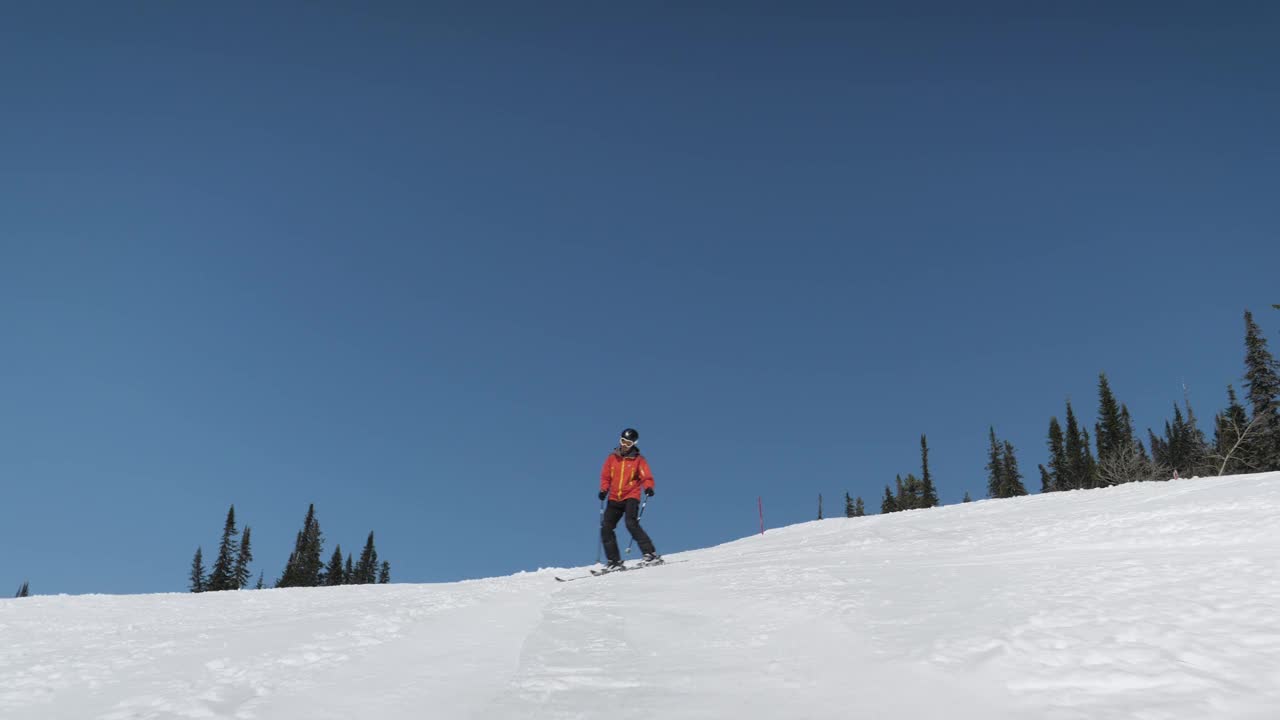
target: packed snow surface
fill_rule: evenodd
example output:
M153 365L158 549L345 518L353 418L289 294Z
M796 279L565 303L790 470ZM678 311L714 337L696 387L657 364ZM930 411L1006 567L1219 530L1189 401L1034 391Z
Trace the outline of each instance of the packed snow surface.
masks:
M798 718L1187 720L1280 718L1280 473L1130 485L853 519L836 518L778 529L718 547L668 557L681 563L561 584L553 577L583 575L586 569L556 569L451 584L374 586L138 596L63 596L0 600L0 719L260 718L269 720L472 718Z

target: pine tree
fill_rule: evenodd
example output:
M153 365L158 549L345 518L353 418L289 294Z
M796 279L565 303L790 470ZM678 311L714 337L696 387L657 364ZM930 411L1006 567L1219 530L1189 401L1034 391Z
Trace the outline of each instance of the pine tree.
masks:
M1099 373L1099 395L1098 422L1095 426L1095 439L1097 447L1097 457L1100 462L1120 452L1125 445L1125 435L1122 423L1121 409L1111 390L1105 373Z
M886 484L881 509L881 514L886 514L896 512L900 509L895 498L888 485Z
M30 593L29 586L29 581L24 581L15 595L15 598L22 598L29 597Z
M239 553L235 518L234 505L231 505L226 520L217 558L211 571L206 590L211 591L220 591L237 589L234 576L235 568L235 559Z
M964 494L962 502L964 503L968 503L972 502L972 500L968 491L966 490Z
M989 443L988 462L986 466L988 473L988 497L995 498L1003 497L1002 492L1002 484L1006 475L1003 465L1002 449L992 426L989 430Z
M1048 470L1043 464L1039 464L1038 468L1041 480L1041 487L1040 491L1042 494L1053 491L1054 482Z
M1057 490L1071 490L1092 487L1088 482L1088 463L1089 449L1087 435L1082 436L1070 402L1066 403L1066 429L1064 441L1064 449L1066 465L1066 473L1060 472L1057 478Z
M999 441L992 426L989 430L989 455L987 467L988 473L988 496L994 498L1007 498L1027 494L1018 465L1014 448L1010 441Z
M346 580L343 567L343 554L341 553L340 544L335 549L325 573L325 584L329 586L334 586L346 584Z
M297 586L298 568L298 552L297 548L301 546L302 542L302 533L300 532L296 535L295 548L290 554L283 572L281 576L275 583L275 587L280 588Z
M1245 386L1247 390L1246 396L1251 407L1251 420L1257 420L1256 442L1251 443L1250 452L1252 463L1259 471L1280 470L1280 367L1268 349L1267 344L1250 312L1246 311L1244 315L1246 326Z
M1174 418L1172 422L1166 421L1163 437L1157 436L1152 430L1148 430L1153 465L1163 475L1175 473L1180 477L1190 477L1201 472L1207 472L1206 461L1209 451L1203 434L1196 425L1194 413L1188 401L1186 405L1188 414L1184 417L1178 405L1174 403Z
M818 495L818 506L817 519L822 521L823 517L823 498L820 492Z
M207 588L207 580L202 557L202 548L198 547L193 559L189 581L189 588L190 592L197 593L204 592Z
M1126 405L1120 404L1115 427L1108 428L1105 424L1099 424L1099 451L1095 478L1100 485L1113 485L1131 482L1152 480L1157 476L1144 446L1137 439L1134 433L1132 419ZM1105 434L1111 438L1105 442L1100 438Z
M922 481L910 472L904 480L899 475L898 482L899 494L897 498L898 509L905 510L923 508L923 486Z
M384 560L381 565L378 580L378 584L389 584L391 581L390 563Z
M344 584L355 584L355 574L351 554L348 553L345 564L344 573Z
M1134 450L1145 460L1149 460L1145 449L1135 434L1132 419L1129 411L1126 405L1121 404L1121 422L1122 432L1120 440L1120 446L1121 450L1126 452Z
M324 565L321 559L323 537L315 512L314 504L311 504L304 520L303 529L297 533L294 550L291 554L283 575L277 583L276 587L315 587L320 585L321 575Z
M376 573L378 565L378 559L374 541L374 534L371 530L361 556L355 567L355 575L354 584L372 584L376 582Z
M312 504L308 514L311 519L308 530L304 530L304 552L300 554L300 570L301 576L306 586L313 587L320 585L320 575L324 566L322 558L323 544L323 536Z
M1163 437L1159 437L1148 427L1148 440L1153 461L1156 465L1173 469L1177 468L1178 460L1181 453L1181 444L1183 436L1182 428L1184 421L1180 408L1174 403L1174 418L1172 422L1166 420Z
M865 505L863 499L859 496L855 498L853 517L862 517L866 515Z
M256 590L261 590L265 588L264 581L264 575L262 571L260 571L259 579L256 585Z
M854 517L854 504L852 498L846 490L845 497L845 513L847 518Z
M1165 427L1165 438L1163 439L1155 435L1154 431L1148 428L1148 442L1151 448L1153 462L1160 467L1174 468L1175 466L1172 461L1176 453L1176 449L1170 446L1170 440L1174 433L1173 426L1166 420Z
M1250 420L1245 410L1239 403L1233 386L1228 385L1228 407L1216 416L1212 460L1218 466L1212 471L1219 475L1228 475L1256 471L1257 467L1251 454L1251 442L1258 424L1256 420Z
M1100 479L1107 485L1150 479L1151 475L1151 464L1145 449L1135 436L1131 416L1126 405L1117 402L1105 373L1099 373L1099 393L1098 422L1095 426L1097 453L1097 466L1086 478L1085 487L1096 487ZM1086 461L1085 465L1093 465L1092 461ZM1087 440L1084 444L1087 452Z
M239 550L233 573L235 589L243 589L247 587L251 574L249 566L253 559L251 547L251 530L249 526L245 526L239 543Z
M1028 494L1022 481L1022 476L1019 470L1014 448L1010 441L1004 440L1003 447L1002 468L1004 472L1001 487L1004 497L1024 496Z
M1070 476L1070 466L1062 429L1056 417L1051 417L1048 430L1049 464L1046 472L1042 465L1042 492L1046 492L1071 489L1064 484Z
M1080 430L1080 444L1083 454L1082 460L1083 466L1083 487L1088 488L1095 488L1100 486L1099 479L1098 465L1090 450L1090 440L1088 432L1082 428Z
M929 468L928 461L928 449L926 436L922 434L921 439L922 467L921 490L920 502L919 507L931 508L939 506L939 501Z
M1199 428L1197 419L1188 397L1184 397L1184 405L1186 409L1186 413L1183 434L1184 456L1183 463L1188 467L1181 469L1188 477L1208 472L1212 464L1209 458L1210 450L1203 431Z

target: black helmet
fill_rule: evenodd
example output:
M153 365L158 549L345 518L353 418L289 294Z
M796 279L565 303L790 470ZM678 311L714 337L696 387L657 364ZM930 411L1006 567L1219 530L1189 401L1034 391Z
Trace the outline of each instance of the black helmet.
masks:
M638 431L632 428L625 428L621 434L621 438L634 443L634 442L638 441L639 436Z

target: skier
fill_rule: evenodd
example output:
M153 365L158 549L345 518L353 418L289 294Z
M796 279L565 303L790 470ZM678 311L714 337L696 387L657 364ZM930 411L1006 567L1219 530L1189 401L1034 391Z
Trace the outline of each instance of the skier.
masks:
M635 429L627 428L621 434L619 445L608 456L603 465L598 496L602 502L608 497L608 503L602 518L601 535L607 559L606 570L616 570L624 568L619 553L615 529L619 520L625 515L627 529L642 551L644 564L654 564L662 562L661 557L656 553L653 542L639 524L638 515L641 493L649 497L654 495L654 480L646 459L641 454L637 445L638 433Z

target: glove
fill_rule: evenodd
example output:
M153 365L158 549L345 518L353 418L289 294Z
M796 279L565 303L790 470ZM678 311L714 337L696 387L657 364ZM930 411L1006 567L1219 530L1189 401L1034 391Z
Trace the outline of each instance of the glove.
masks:
M646 496L651 497L655 496L655 492L653 488L646 488L644 492Z
M606 497L608 492L604 490L600 490L598 494L598 499L603 501Z

